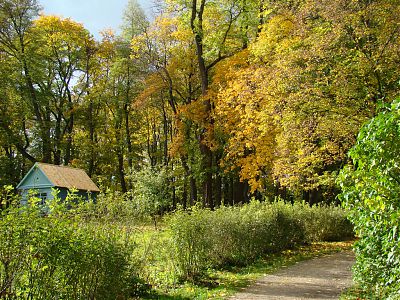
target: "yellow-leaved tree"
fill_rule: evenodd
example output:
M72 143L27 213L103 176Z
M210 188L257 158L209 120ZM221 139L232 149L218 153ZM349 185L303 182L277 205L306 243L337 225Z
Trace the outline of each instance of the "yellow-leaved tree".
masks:
M398 94L399 71L395 66L398 59L399 33L399 7L392 1L299 1L294 5L289 6L284 3L267 4L265 22L257 40L251 44L249 54L231 58L219 71L225 83L215 82L219 87L216 114L222 118L220 126L228 135L227 154L223 162L240 168L242 178L250 180L253 189L265 190L272 184L279 188L289 189L292 195L314 202L324 199L334 199L336 192L335 180L338 171L345 162L348 149L354 144L356 135L363 122L373 115L377 103Z

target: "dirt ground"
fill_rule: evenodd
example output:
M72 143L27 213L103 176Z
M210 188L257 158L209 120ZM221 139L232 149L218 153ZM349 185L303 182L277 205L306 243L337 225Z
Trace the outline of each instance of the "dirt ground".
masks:
M254 285L228 299L235 300L254 300L265 299L278 300L311 299L316 300L337 299L343 290L352 285L351 268L355 260L352 252L348 251L344 251L339 253L328 255L297 263L297 264L280 270L276 273L266 276L257 281Z

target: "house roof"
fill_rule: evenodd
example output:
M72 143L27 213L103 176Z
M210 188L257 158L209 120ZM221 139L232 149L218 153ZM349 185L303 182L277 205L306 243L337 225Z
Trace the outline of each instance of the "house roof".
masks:
M41 170L54 185L55 187L72 188L80 190L85 190L95 192L99 192L100 190L86 173L84 170L80 169L63 166L54 165L43 163L36 163L35 165Z

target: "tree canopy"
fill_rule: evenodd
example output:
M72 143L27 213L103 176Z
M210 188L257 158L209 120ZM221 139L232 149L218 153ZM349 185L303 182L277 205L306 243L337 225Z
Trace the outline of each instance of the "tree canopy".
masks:
M377 107L398 95L400 78L399 63L400 8L396 0L298 0L294 1L242 0L166 0L160 3L157 16L150 22L136 0L129 1L124 14L121 34L105 30L98 41L80 24L70 19L39 14L39 3L34 0L0 0L0 158L1 184L16 184L33 162L38 161L82 167L98 182L113 189L127 192L140 185L134 175L162 172L165 186L169 187L170 206L200 203L211 208L224 204L244 203L252 197L279 195L288 200L305 199L311 203L334 200L339 190L335 182L339 171L348 161L346 153L355 144L357 134L363 123L377 114Z

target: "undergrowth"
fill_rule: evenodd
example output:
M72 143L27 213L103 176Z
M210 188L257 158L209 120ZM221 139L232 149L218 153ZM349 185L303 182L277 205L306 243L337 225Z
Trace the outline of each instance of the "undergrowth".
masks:
M297 262L322 255L351 249L353 243L349 241L345 242L334 242L312 243L311 245L301 246L295 249L285 251L269 255L259 259L247 266L241 267L232 267L222 270L208 269L202 280L196 283L190 282L179 283L169 286L155 286L152 292L140 299L177 299L175 300L209 299L222 300L238 292L247 286L252 284L260 277L273 272L283 267L292 265Z
M155 227L137 220L134 213L123 209L131 209L127 199L108 205L102 200L97 206L93 203L79 203L72 194L70 199L60 204L57 198L45 207L35 204L33 198L30 205L25 207L11 206L0 213L0 299L13 299L27 298L36 299L127 299L147 293L147 298L160 299L221 299L253 281L261 275L297 261L323 253L335 251L349 244L328 244L319 242L345 239L352 236L352 229L343 210L333 207L318 206L310 207L305 203L287 204L281 202L269 203L255 202L239 207L222 207L213 211L195 207L187 211L179 210L166 217Z

